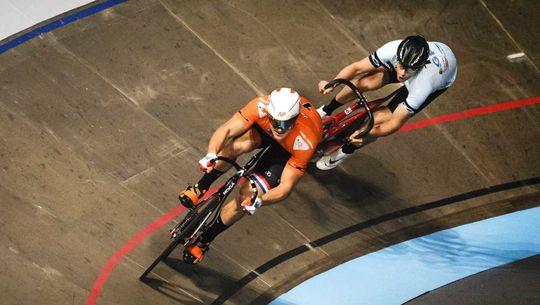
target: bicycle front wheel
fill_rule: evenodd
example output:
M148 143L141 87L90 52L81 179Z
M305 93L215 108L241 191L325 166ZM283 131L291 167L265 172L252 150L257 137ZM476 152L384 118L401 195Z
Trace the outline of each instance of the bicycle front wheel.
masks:
M147 281L147 276L157 265L161 261L167 258L182 241L187 237L197 234L196 230L200 230L202 223L208 219L209 214L213 213L219 202L217 196L211 196L198 204L196 209L188 214L177 227L182 227L181 231L177 233L173 240L141 275L139 279L144 282ZM192 214L193 211L196 215Z
M167 258L174 249L180 244L181 238L174 238L168 246L152 263L141 275L139 278L141 281L146 282L147 280L147 276L155 267L161 261Z

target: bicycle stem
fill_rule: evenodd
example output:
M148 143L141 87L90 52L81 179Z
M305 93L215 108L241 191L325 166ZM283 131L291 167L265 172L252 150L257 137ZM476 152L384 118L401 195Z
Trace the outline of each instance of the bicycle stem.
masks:
M337 84L341 84L345 85L351 89L354 94L358 97L359 101L358 101L362 106L365 110L368 117L368 124L367 128L355 137L357 139L361 138L370 132L373 127L374 123L374 118L371 109L367 100L359 90L353 83L348 80L344 79L339 79L339 78L331 81L325 85L325 89L333 87Z

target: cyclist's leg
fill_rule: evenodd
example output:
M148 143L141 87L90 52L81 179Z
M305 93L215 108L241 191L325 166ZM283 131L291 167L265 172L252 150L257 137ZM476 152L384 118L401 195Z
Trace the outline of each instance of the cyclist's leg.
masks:
M373 112L374 120L373 128L379 126L390 119L392 116L392 112L386 107L381 107ZM362 143L348 143L343 145L341 149L343 153L347 154L351 154L358 149L363 147L376 141L379 138L373 137L368 138L364 138ZM357 131L362 132L367 126L367 122Z
M251 176L255 181L257 189L259 195L267 192L271 189L279 185L282 172L291 155L278 144L274 142L270 148L254 167L251 172ZM235 197L224 204L217 222L208 230L204 233L202 239L206 242L211 242L214 238L243 217L244 213L241 204L244 200L252 196L252 191L249 183L244 183Z
M209 173L204 173L200 180L194 185L189 187L184 191L180 193L179 197L181 204L189 208L196 204L200 198L204 195L214 181L215 181L232 166L226 162L218 162L213 170ZM234 160L236 160L238 156L251 151L260 146L262 141L259 130L258 132L255 128L250 128L245 133L238 137L227 143L218 154L218 156L222 156Z
M234 198L225 203L223 207L220 215L220 219L225 226L222 230L214 230L217 228L212 228L213 234L207 234L206 237L213 240L216 236L242 218L244 214L242 208L241 204L246 198L250 198L252 190L249 183L244 183ZM265 192L261 186L257 185L258 194L261 194Z
M258 131L254 128L250 128L243 134L239 137L230 142L225 144L221 151L216 155L223 157L225 157L234 161L241 155L252 151L260 146L262 141ZM224 173L229 170L232 166L229 162L220 162L218 161L214 169Z
M399 105L404 104L408 94L407 87L403 86L386 107L383 107L377 110L374 114L374 128L375 128L387 122L392 119L393 114L395 110ZM411 117L415 115L427 106L434 100L448 89L444 88L436 91L430 94L426 99L420 108L414 111ZM359 148L363 147L368 144L375 142L379 138L372 138L360 144L354 144L350 143L345 145L342 149L343 152L350 154ZM406 106L404 107L411 108Z
M262 194L267 192L280 184L281 175L285 166L291 155L278 144L276 142L257 164L253 169L251 176L256 183L259 194ZM252 193L251 188L247 182L240 190L234 202L231 201L230 206L222 210L222 216L226 224L233 223L240 219L243 215L241 204L244 200L251 197Z
M402 86L397 93L388 104L387 106L377 109L374 113L374 128L375 128L385 123L391 119L394 111L400 103L401 103L406 99L408 95L408 91L406 87ZM352 154L356 150L374 142L379 138L371 137L373 138L364 138L364 141L360 144L356 144L350 143L346 144L342 147L342 151L346 154Z
M191 264L198 264L203 258L205 253L209 250L210 244L216 236L227 229L232 223L224 222L222 216L223 211L218 217L215 223L206 231L193 243L184 248L183 257L184 262ZM256 124L255 126L241 136L227 144L219 153L218 155L236 160L237 157L242 154L253 150L258 147L260 147L265 140L264 136ZM203 192L204 193L211 183L217 179L217 177L211 177L206 172L201 179L193 188L199 188L206 187ZM220 169L224 171L228 170L230 167L223 166L224 162L216 165L217 168L220 164L222 168L214 169L211 173ZM229 202L224 205L224 209L232 203ZM185 205L181 198L181 203ZM258 191L261 192L261 191L258 187ZM245 184L242 189L246 186ZM235 201L236 199L231 200Z
M382 67L379 67L378 69L359 78L351 81L359 90L361 92L366 92L376 90L384 86L392 81L392 77L396 78L395 77L395 72L393 73L386 70ZM320 108L328 115L329 115L339 107L356 99L356 96L349 87L344 87L330 102L330 103Z
M375 142L378 138L370 138L368 139L364 138L362 144L357 144L349 143L345 144L339 149L331 153L320 158L316 163L316 167L321 170L329 170L334 168L345 161L349 157L358 149L368 144ZM391 118L392 114L390 110L386 107L383 107L374 112L374 126L380 125L387 120ZM362 130L362 127L359 129Z
M222 150L217 154L220 156L226 157L235 161L242 154L250 152L258 148L266 147L267 146L274 142L270 136L264 132L264 131L259 125L255 124L241 136L226 144ZM215 169L221 172L226 172L232 165L226 162L218 162ZM216 180L214 179L212 182Z
M183 258L184 262L191 264L199 263L203 259L204 255L209 249L211 242L220 234L226 230L242 217L243 215L241 204L245 198L250 198L252 190L248 183L244 183L236 196L232 199L225 203L215 223L202 234L195 242L184 249ZM260 195L264 191L261 187L257 185L257 190Z
M357 79L352 81L354 85L358 88L360 92L364 92L373 91L379 89L390 82L390 73L382 67ZM344 103L349 102L356 99L356 96L349 87L344 87L336 96L337 101Z

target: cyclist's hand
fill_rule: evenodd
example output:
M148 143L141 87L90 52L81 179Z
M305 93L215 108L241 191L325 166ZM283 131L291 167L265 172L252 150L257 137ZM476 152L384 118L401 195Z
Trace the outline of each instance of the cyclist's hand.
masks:
M217 156L213 153L208 153L205 157L200 160L199 160L198 164L201 171L208 173L211 172L216 163Z
M349 138L349 142L356 145L357 146L365 144L365 140L362 136L362 138L355 138L359 133L360 135L361 130L356 130Z
M377 137L372 136L368 134L363 136L360 138L356 139L355 137L362 132L362 129L356 131L348 138L349 142L358 147L364 146L377 140Z
M323 80L321 81L320 81L318 85L319 89L319 92L322 94L327 94L333 91L334 87L331 87L327 89L325 89L325 87L328 83L328 81Z
M262 205L262 201L258 196L253 204L251 201L251 198L246 198L241 204L242 208L244 213L251 215L252 215L255 213L256 209L260 207Z

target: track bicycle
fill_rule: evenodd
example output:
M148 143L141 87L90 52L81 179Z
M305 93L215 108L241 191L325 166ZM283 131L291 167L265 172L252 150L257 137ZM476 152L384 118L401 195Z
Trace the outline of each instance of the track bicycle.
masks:
M256 200L258 193L256 185L254 181L250 176L249 171L269 148L268 146L262 149L249 159L245 165L241 166L234 161L227 158L218 156L214 161L223 161L229 163L236 169L236 173L231 177L214 193L210 195L188 211L183 220L170 230L172 240L168 246L138 278L142 281L148 281L147 275L156 267L158 263L164 260L180 245L186 247L196 242L199 237L216 222L227 197L243 177L249 182L252 192L250 199L252 203Z

